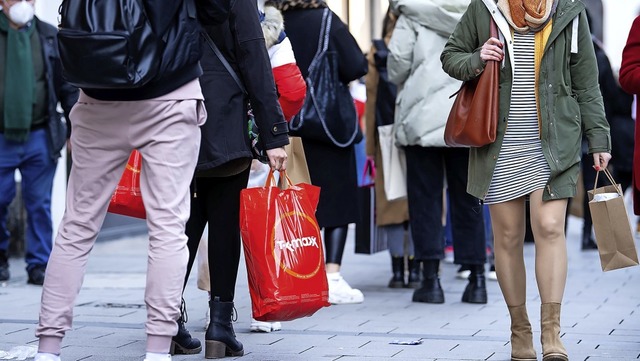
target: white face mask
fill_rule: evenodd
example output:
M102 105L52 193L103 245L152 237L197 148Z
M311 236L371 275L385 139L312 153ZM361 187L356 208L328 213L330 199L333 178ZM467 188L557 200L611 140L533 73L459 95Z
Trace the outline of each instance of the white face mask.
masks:
M34 6L29 3L25 0L24 0L10 7L8 15L12 22L19 26L23 26L33 20L35 11Z

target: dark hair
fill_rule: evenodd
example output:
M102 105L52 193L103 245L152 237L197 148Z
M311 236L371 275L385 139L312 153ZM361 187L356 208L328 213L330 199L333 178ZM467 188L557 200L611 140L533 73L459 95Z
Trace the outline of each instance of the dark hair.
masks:
M389 6L383 20L382 31L382 37L384 40L387 36L389 34L393 31L397 19L397 15L392 11L391 6Z

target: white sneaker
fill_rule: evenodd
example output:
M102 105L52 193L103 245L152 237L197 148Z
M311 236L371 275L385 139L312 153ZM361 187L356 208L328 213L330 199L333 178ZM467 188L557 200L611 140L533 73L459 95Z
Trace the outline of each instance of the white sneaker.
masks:
M459 279L467 280L471 272L468 268L464 266L460 266L457 272L456 273L456 277Z
M329 302L332 304L349 304L362 303L364 300L364 295L360 290L351 288L347 282L341 277L339 273L327 273L327 277L329 286Z
M256 320L252 318L251 317L250 331L255 332L263 332L268 333L273 331L277 331L281 330L282 327L280 322L265 322Z
M60 356L49 353L37 353L35 356L34 361L61 361L61 360Z
M169 361L173 360L170 354L165 354L153 353L147 352L144 361Z

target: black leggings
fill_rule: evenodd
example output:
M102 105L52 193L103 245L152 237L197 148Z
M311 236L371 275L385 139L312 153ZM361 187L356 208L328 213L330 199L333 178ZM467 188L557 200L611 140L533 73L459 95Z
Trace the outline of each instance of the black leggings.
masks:
M206 225L209 224L208 233L208 258L212 297L219 296L221 302L229 302L233 301L239 263L241 245L239 223L240 201L240 191L247 186L250 168L236 175L227 177L203 177L195 179L191 187L191 214L186 226L186 234L188 238L189 259L187 271L185 278L185 287L194 262L199 243Z
M340 265L341 263L346 242L348 227L346 224L345 226L333 227L324 227L324 240L326 255L326 263L331 263Z

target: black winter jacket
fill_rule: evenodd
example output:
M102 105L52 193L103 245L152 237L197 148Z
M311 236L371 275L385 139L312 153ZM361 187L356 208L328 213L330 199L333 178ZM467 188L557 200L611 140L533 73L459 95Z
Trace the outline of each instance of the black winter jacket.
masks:
M259 135L265 149L274 149L288 144L288 129L279 104L271 67L262 30L260 25L256 0L236 0L232 6L228 21L216 26L205 26L205 29L246 88L256 121L260 130ZM203 54L201 61L204 73L200 80L203 91L208 118L206 123L201 127L202 137L197 171L203 171L218 167L235 159L252 157L248 135L247 122L247 98L204 39L202 40ZM206 10L198 8L199 14L205 14Z
M39 36L42 49L45 68L47 91L48 96L47 113L47 124L45 128L47 132L48 146L49 154L53 159L57 159L60 155L60 150L63 148L70 133L70 126L68 120L71 109L78 99L78 89L68 83L63 79L57 40L57 32L56 28L36 18L36 26ZM59 102L63 110L66 122L62 119L62 115L56 110Z

